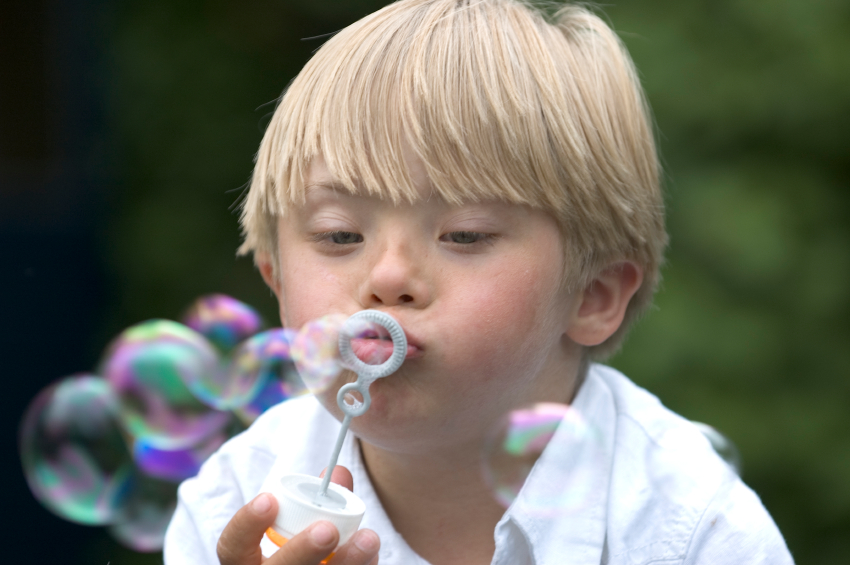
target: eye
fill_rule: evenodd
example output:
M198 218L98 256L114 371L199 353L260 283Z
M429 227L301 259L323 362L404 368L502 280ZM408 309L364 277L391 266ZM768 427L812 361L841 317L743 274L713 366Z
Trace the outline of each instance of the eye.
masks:
M329 233L327 239L336 244L350 244L359 243L363 241L362 235L353 232L341 231L336 231Z
M309 238L318 243L340 245L349 245L359 243L363 241L363 235L353 232L339 230L339 231L322 232L314 235Z
M481 232L465 231L455 231L444 235L440 238L444 241L460 244L471 244L488 239L490 236Z

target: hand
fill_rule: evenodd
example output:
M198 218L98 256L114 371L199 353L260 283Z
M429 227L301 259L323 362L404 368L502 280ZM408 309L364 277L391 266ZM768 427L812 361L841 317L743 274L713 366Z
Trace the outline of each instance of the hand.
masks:
M265 531L273 524L278 512L278 503L270 493L262 493L237 512L224 529L219 539L217 551L221 565L317 565L333 551L339 540L338 531L331 523L323 521L317 522L290 540L269 559L263 557L259 545ZM337 550L327 565L377 565L380 541L376 533L366 528L355 533L351 540ZM332 474L332 481L349 489L353 488L353 480L349 471L343 467L336 466Z

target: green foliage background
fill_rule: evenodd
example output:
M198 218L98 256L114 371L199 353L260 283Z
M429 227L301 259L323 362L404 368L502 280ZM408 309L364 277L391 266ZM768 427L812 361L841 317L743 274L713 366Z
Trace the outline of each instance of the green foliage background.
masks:
M613 363L683 416L712 424L737 443L744 457L744 480L757 491L777 521L798 563L845 564L850 553L850 322L850 134L850 3L839 0L628 0L603 9L632 52L653 108L666 175L671 245L656 309L642 321ZM367 0L129 0L107 16L106 89L115 210L102 239L115 291L111 313L93 347L99 347L128 324L153 317L175 317L195 296L212 291L229 293L260 308L271 323L277 323L274 303L249 260L233 257L239 241L234 203L251 172L252 159L276 99L323 39L300 40L340 29L383 4ZM137 556L107 545L92 549L91 558L124 563L157 563L161 556Z

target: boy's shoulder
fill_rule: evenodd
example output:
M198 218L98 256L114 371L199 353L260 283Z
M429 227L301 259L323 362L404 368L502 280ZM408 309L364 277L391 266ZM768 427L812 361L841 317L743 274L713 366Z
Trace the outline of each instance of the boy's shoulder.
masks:
M657 398L614 369L594 364L588 376L610 396L616 416L608 500L606 549L611 563L646 563L660 560L685 563L792 563L791 558L783 539L772 519L758 497L714 451L708 441L694 424L663 406Z

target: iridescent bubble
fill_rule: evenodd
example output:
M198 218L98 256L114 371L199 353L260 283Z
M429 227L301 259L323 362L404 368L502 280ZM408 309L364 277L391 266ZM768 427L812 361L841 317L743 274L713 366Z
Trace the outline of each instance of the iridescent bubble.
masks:
M218 371L207 373L193 374L194 380L186 382L194 394L205 403L220 410L230 410L242 407L254 400L270 381L274 381L281 393L286 395L275 403L300 393L305 390L297 376L288 374L294 372L290 355L290 343L295 331L278 328L257 334L240 344L229 358L222 363ZM264 401L268 401L272 391L265 391Z
M42 390L31 403L24 415L20 431L20 452L25 476L32 492L41 503L60 517L82 524L99 525L112 522L125 497L132 468L132 461L122 435L118 419L119 405L116 396L104 379L90 375L80 375L66 378Z
M238 344L262 329L262 321L258 313L250 306L231 297L221 294L210 294L199 298L190 307L184 316L183 323L203 335L221 351L225 353L229 351Z
M215 433L196 446L176 449L161 449L152 445L145 439L139 439L134 442L133 451L133 458L138 468L147 476L178 483L197 474L202 464L228 439L228 435L223 431Z
M553 515L577 511L585 506L594 489L595 471L604 457L599 433L588 424L578 411L570 406L556 403L539 403L526 408L512 411L504 418L486 446L483 461L484 478L497 501L506 508L518 499L527 511L543 515ZM526 488L526 483L536 463L550 445L557 451L561 473L554 482L544 477L533 489Z
M740 476L742 468L742 462L740 452L733 442L713 427L704 423L694 421L692 422L709 441L716 453Z
M234 355L230 365L231 371L240 375L247 381L252 381L257 384L257 388L250 401L236 410L237 415L247 423L253 422L258 416L271 407L288 399L310 393L295 368L290 352L290 344L295 339L296 331L288 329L275 329L258 334L241 345Z
M102 373L117 393L121 407L121 421L134 438L144 438L150 445L167 449L173 449L194 445L221 428L230 419L227 413L214 410L202 403L194 396L185 383L200 380L203 376L217 371L217 354L204 337L182 324L167 320L150 320L123 331L109 347L102 366Z
M133 483L128 497L115 524L108 528L109 533L119 542L129 548L141 552L156 552L162 549L166 530L176 508L178 484L146 477L137 473L134 477Z
M291 354L297 369L305 385L314 393L318 393L326 389L340 373L344 368L340 362L338 343L340 330L346 322L347 316L333 314L311 321L304 325L292 341Z

